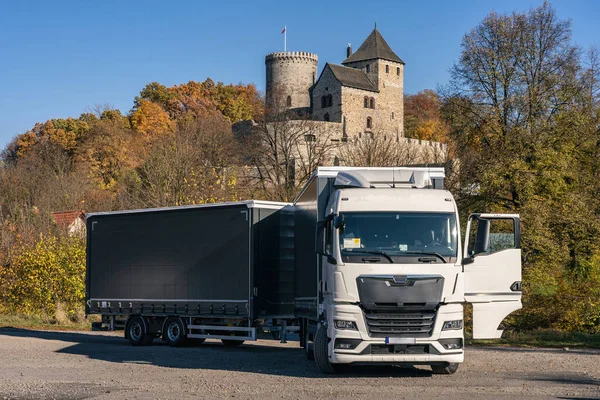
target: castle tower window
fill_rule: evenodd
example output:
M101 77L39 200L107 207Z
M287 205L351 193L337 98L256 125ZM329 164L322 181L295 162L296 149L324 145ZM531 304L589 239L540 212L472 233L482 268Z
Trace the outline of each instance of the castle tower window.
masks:
M372 129L372 119L371 117L367 117L366 124L367 129Z
M400 69L401 68L397 67L397 72L396 70L398 77L400 74Z
M370 73L370 64L367 64L366 67L366 73Z
M292 105L292 100L291 96L287 96L287 98L286 103L287 107L291 107Z
M386 65L386 73L389 73L389 65Z
M369 106L369 101L368 97L364 97L364 108L368 108Z
M392 121L394 119L395 115L394 111L393 113L392 111L391 117Z
M375 100L374 98L370 98L370 108L373 109L375 108Z
M324 121L330 122L328 121L330 121L330 117L329 113L326 113L324 116Z
M303 137L305 137L305 141L308 142L313 142L317 139L316 138L314 134L307 134Z
M332 95L330 94L328 95L327 96L326 101L327 107L331 107L332 105Z

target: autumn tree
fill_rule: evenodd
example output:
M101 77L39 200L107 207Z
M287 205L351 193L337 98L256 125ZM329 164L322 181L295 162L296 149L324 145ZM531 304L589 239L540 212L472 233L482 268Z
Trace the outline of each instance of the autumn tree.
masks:
M162 108L160 104L147 100L141 100L136 110L131 114L131 123L133 129L147 138L158 137L172 132L175 123L169 118L169 114Z
M231 84L227 85L221 82L216 83L209 78L203 82L190 81L184 84L167 87L156 82L146 85L134 102L133 115L137 112L145 100L161 106L169 114L170 118L175 120L188 116L200 117L213 114L218 112L231 122L255 119L262 114L262 100L256 88L253 84L244 85L240 84L235 85Z
M137 167L135 177L128 177L128 190L131 201L139 207L157 207L207 203L233 199L235 195L237 144L234 140L229 122L219 115L201 119L181 121L175 129L173 134L162 137L155 141L146 159Z
M434 91L428 89L413 95L406 95L404 103L405 129L405 137L441 142L448 142L448 127L445 121L442 120L440 111L441 105L441 101L439 95Z
M119 181L128 169L134 168L144 156L146 150L145 143L140 136L136 136L134 131L127 129L121 116L114 114L109 117L101 118L99 122L93 125L85 139L78 148L77 161L86 166L89 176L99 188L115 191Z
M330 163L333 158L333 151L339 143L331 140L334 132L324 125L312 120L307 116L301 116L289 112L285 103L285 96L278 96L279 91L275 90L274 100L258 123L250 124L237 135L244 144L246 162L253 167L254 177L265 196L271 199L281 201L291 201L299 189L308 179L317 166Z

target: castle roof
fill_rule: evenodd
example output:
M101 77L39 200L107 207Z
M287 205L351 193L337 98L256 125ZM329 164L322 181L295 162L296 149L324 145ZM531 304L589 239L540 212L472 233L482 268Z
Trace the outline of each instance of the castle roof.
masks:
M328 66L337 80L344 86L377 92L377 88L371 81L363 70L355 68L347 67L342 65L328 64L326 66Z
M344 65L349 63L374 59L382 59L396 62L404 64L404 63L393 51L387 43L379 31L375 28L358 49L357 51L350 55L347 59L342 62Z

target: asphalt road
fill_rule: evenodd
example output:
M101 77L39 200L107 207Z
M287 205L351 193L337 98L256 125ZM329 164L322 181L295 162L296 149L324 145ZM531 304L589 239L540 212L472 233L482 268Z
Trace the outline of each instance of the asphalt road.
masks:
M234 348L225 348L218 342L209 341L197 347L171 348L160 343L150 347L132 347L120 336L109 333L85 332L55 332L0 328L0 398L82 399L87 398L109 399L190 398L264 398L317 399L343 398L394 399L429 398L452 399L539 398L600 398L600 350L570 350L497 348L476 347L467 349L465 361L454 376L432 375L427 367L412 368L384 367L354 369L342 375L326 376L319 374L313 362L306 360L296 341L285 344L263 340Z

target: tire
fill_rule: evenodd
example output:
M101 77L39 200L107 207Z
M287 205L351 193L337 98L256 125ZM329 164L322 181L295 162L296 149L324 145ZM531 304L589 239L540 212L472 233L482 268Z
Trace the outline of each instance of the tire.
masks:
M244 343L244 340L225 339L221 339L222 343L227 347L235 347L239 346Z
M314 339L314 358L318 368L322 373L329 374L334 374L338 372L339 368L335 365L329 362L328 353L328 347L329 339L327 336L327 328L325 325L321 325L318 330Z
M186 333L186 327L180 318L174 317L168 317L164 325L163 333L162 333L164 341L170 346L177 347L185 344L187 338Z
M431 365L431 368L434 374L444 374L448 375L453 374L457 371L459 364L457 363L445 363L441 365Z
M136 346L143 346L152 344L154 337L148 333L147 328L148 325L142 316L135 316L131 317L127 323L126 331L127 337L131 345Z

